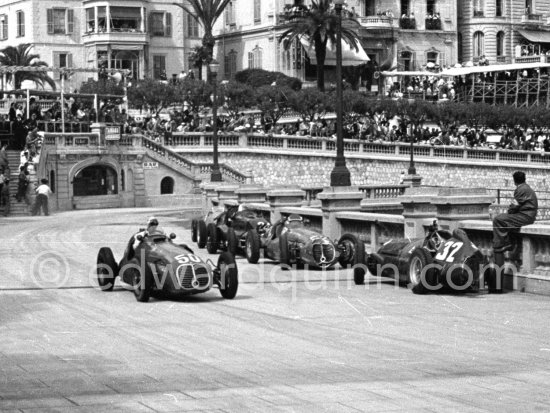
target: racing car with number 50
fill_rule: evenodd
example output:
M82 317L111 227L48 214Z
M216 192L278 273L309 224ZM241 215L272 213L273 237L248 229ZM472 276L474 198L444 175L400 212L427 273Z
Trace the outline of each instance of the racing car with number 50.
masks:
M146 303L153 294L161 292L180 295L191 295L205 292L211 289L213 285L217 285L222 296L227 299L235 298L238 287L238 271L234 256L228 252L221 253L216 266L211 260L204 261L198 256L185 244L177 244L173 242L176 234L153 233L141 232L131 237L121 260L118 264L110 247L103 247L98 252L96 269L99 287L104 291L109 291L113 289L116 277L120 277L123 282L131 286L137 300Z

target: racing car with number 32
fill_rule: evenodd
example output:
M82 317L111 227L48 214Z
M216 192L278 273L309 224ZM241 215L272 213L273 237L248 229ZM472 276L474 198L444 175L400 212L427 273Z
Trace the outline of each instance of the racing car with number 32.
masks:
M476 289L478 285L481 271L487 277L487 270L491 269L482 253L470 240L463 230L457 229L452 232L439 229L435 220L424 238L412 240L391 240L387 242L375 252L367 255L365 265L371 275L394 278L401 283L408 284L412 289L413 293L420 294L438 290L444 286L459 290ZM355 266L354 271L354 280L356 284L364 284L365 270L364 266Z
M114 286L116 277L120 277L123 282L131 286L137 300L141 302L147 302L152 295L159 292L178 295L190 295L207 292L215 285L219 287L221 295L227 299L233 299L236 295L238 287L238 271L234 256L228 252L221 253L216 266L211 260L204 261L198 256L185 244L177 244L173 242L175 234L168 236L163 233L156 233L148 234L144 232L131 237L121 260L118 264L110 247L103 247L98 251L96 269L99 287L104 291L111 291ZM136 238L140 245L136 246Z

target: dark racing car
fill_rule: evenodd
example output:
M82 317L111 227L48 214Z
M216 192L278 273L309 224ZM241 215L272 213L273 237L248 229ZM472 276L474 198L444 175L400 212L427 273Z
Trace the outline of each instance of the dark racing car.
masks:
M260 213L250 210L239 211L237 205L229 208L218 216L204 221L204 224L199 221L192 222L191 226L192 230L191 237L199 240L205 238L200 236L199 231L206 231L206 250L211 254L215 254L218 250L227 251L234 255L240 254L244 254L245 245L248 232L252 229L259 231L270 224Z
M260 251L264 250L264 257L279 262L287 267L293 264L302 264L317 268L328 268L339 262L342 267L352 266L358 263L362 263L364 258L364 244L351 234L343 235L338 242L334 242L325 236L305 227L303 218L297 214L292 214L280 220L275 225L263 227L259 230L255 229L249 229L245 244L245 254L249 263L257 263L260 257Z
M469 239L466 233L462 229L457 229L452 232L438 229L435 220L424 238L412 240L391 240L385 243L377 252L368 254L365 261L366 267L372 275L389 277L394 278L401 283L410 284L413 292L419 294L431 291L436 291L445 286L460 290L475 290L478 286L480 274L486 264L486 260L480 251ZM364 284L365 268L357 265L354 270L354 280L356 284Z
M209 260L205 262L199 257L185 244L177 244L173 241L175 234L168 236L163 233L148 233L144 231L131 237L121 260L117 263L110 248L104 247L99 250L97 258L97 270L98 284L103 291L109 291L113 289L116 277L119 276L123 282L131 286L138 301L147 302L152 294L161 292L170 294L191 295L205 292L211 289L213 285L217 285L222 296L227 299L235 298L238 287L238 272L233 255L227 252L221 254L216 265Z

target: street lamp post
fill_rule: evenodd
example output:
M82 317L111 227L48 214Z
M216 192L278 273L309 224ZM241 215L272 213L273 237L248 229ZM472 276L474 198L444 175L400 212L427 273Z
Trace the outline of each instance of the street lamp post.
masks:
M336 149L337 150L336 157L335 166L331 173L330 182L331 186L351 186L351 182L350 173L346 166L344 154L343 127L342 100L343 100L342 89L342 28L341 24L342 18L342 7L345 0L333 0L337 17L336 59L336 117L337 127L336 132L337 136Z
M212 61L209 65L213 90L212 109L212 126L213 130L212 134L213 142L213 163L211 173L211 182L222 182L222 177L218 160L218 131L217 108L217 76L220 64L216 60L212 60Z

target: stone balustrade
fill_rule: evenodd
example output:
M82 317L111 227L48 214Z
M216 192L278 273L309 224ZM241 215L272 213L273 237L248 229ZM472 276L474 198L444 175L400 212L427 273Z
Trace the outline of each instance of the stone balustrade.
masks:
M401 204L402 214L394 214L364 211L365 192L353 187L349 188L325 188L320 192L315 188L309 188L305 191L295 188L277 188L270 190L257 185L242 185L235 189L225 185L225 189L219 189L218 195L224 193L228 205L242 204L245 208L260 211L270 217L272 222L288 214L299 214L306 218L308 226L319 231L333 239L337 239L342 233L352 233L364 242L368 251L376 251L381 244L391 239L422 238L435 219L441 228L451 230L458 228L465 230L470 238L480 249L484 255L491 257L492 251L492 223L489 216L489 207L493 199L484 189L476 188L467 190L454 188L409 188L401 195L392 188L387 189L388 194L398 194L390 200L394 203ZM519 256L506 264L508 270L515 266L516 272L505 273L504 284L505 289L545 294L550 294L550 223L542 221L522 228L516 236L521 246ZM311 201L321 201L320 208L303 204L307 194L310 198L314 192L316 199ZM239 198L239 194L244 192L257 202L249 202ZM375 190L386 193L381 186ZM267 193L267 202L258 202L264 199ZM234 196L228 195L231 190L235 192Z
M335 152L336 142L333 138L286 135L245 134L231 132L219 134L219 146L221 151L233 148L244 148L301 154L305 152ZM550 155L536 151L498 150L487 148L467 148L459 146L434 146L427 144L415 144L413 148L413 155L420 158L443 159L450 161L463 161L485 163L490 162L513 163L525 163L540 166L550 166ZM403 158L410 157L411 144L399 142L371 142L353 139L344 139L344 149L347 154L355 154L384 155ZM194 149L211 147L212 143L211 133L199 132L173 133L171 148L177 151L185 148Z

